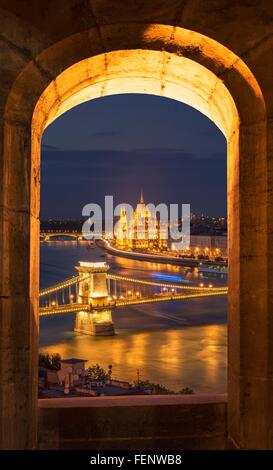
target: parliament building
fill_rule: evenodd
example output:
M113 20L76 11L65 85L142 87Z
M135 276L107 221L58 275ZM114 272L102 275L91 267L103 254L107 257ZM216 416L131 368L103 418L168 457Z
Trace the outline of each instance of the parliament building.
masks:
M117 246L124 249L141 250L153 249L158 250L162 250L167 249L168 243L168 239L160 239L160 223L156 216L151 213L150 209L146 206L142 191L141 193L140 200L136 207L133 217L128 224L128 220L125 209L121 210L119 222L115 237L115 242Z

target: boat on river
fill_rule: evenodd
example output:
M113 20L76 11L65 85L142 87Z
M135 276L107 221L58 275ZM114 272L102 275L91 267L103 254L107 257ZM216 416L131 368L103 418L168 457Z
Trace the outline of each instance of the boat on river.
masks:
M209 274L218 275L227 276L228 272L228 268L227 266L215 265L203 265L201 262L198 267L198 272L201 274Z

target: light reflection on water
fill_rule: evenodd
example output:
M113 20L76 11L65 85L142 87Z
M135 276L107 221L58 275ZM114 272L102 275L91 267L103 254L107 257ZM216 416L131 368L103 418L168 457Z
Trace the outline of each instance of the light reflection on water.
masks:
M113 314L116 331L115 337L95 337L73 333L73 315L67 315L41 319L40 340L41 349L51 352L59 352L63 358L76 357L88 359L90 363L99 363L104 366L113 365L113 376L129 380L136 380L137 369L140 369L140 378L163 384L169 388L177 391L186 385L201 393L222 393L226 391L226 348L227 342L226 323L226 297L216 297L177 302L166 302L158 304L131 307L127 309L117 309ZM53 284L75 273L74 266L81 260L101 260L102 250L96 249L87 250L84 244L57 242L41 246L41 287ZM185 276L191 282L195 283L199 281L198 274L194 271L171 265L162 265L119 258L108 257L107 261L115 273L150 279L153 272ZM224 280L213 280L215 285L220 285Z

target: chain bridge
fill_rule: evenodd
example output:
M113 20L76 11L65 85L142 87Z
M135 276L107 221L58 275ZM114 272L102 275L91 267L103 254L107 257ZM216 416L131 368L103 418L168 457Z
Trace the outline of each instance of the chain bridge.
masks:
M109 273L110 266L105 262L82 262L76 267L78 274L64 281L42 290L39 295L40 301L40 316L58 315L76 312L76 317L74 330L82 333L100 335L114 334L114 325L112 319L112 310L117 307L123 307L154 302L160 302L190 299L200 297L227 295L227 287L218 287L199 285L201 286L186 286L179 283L160 283L136 278L117 275Z

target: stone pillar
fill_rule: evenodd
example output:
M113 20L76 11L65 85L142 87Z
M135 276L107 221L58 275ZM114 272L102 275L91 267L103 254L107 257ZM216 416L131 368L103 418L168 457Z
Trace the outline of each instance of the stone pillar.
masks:
M267 271L268 267L267 244L268 231L267 222L267 163L265 122L260 122L254 125L240 126L239 133L229 142L229 151L234 160L228 162L229 228L229 271L228 322L228 434L232 446L245 449L269 449L269 431L273 420L272 411L273 396L272 391L272 376L270 376L269 359L273 344L270 338L268 302L268 280Z
M74 326L74 331L83 334L99 336L107 336L115 334L114 328L114 324L112 320L112 313L111 309L92 309L92 307L90 311L81 311L76 313L75 321Z
M102 272L97 272L99 273L94 273L92 276L92 281L90 284L90 288L89 297L91 304L95 307L103 305L107 303L109 294L108 293L108 289L106 277L106 273Z
M36 160L31 161L31 140L30 127L26 128L22 121L13 122L6 119L4 126L5 135L2 152L0 175L1 198L0 203L0 264L1 268L0 281L0 375L1 379L0 390L0 449L31 449L35 447L37 438L37 399L38 377L38 332L39 328L38 309L39 274L39 201L36 197L39 186L39 150L36 154Z
M114 325L112 319L112 313L109 307L111 304L109 298L106 274L110 267L105 262L80 262L76 268L78 271L81 279L79 283L78 303L89 304L89 311L81 311L76 314L74 327L74 331L85 334L96 335L114 335Z
M106 275L109 269L109 265L104 262L80 262L76 268L79 273L80 278L79 287L79 303L88 303L94 307L105 306L109 304L108 298L109 296L108 291L107 280Z
M269 379L268 388L268 394L270 398L267 408L266 413L268 417L267 428L268 435L267 438L267 449L273 449L273 314L272 316L273 308L273 215L273 139L273 102L271 102L271 111L268 119L267 134L267 149L269 158L268 165L268 327L268 338L267 342L268 348L268 375ZM270 95L272 100L271 81L270 79L268 85ZM273 65L273 59L270 53L271 68ZM268 70L268 61L265 66Z

